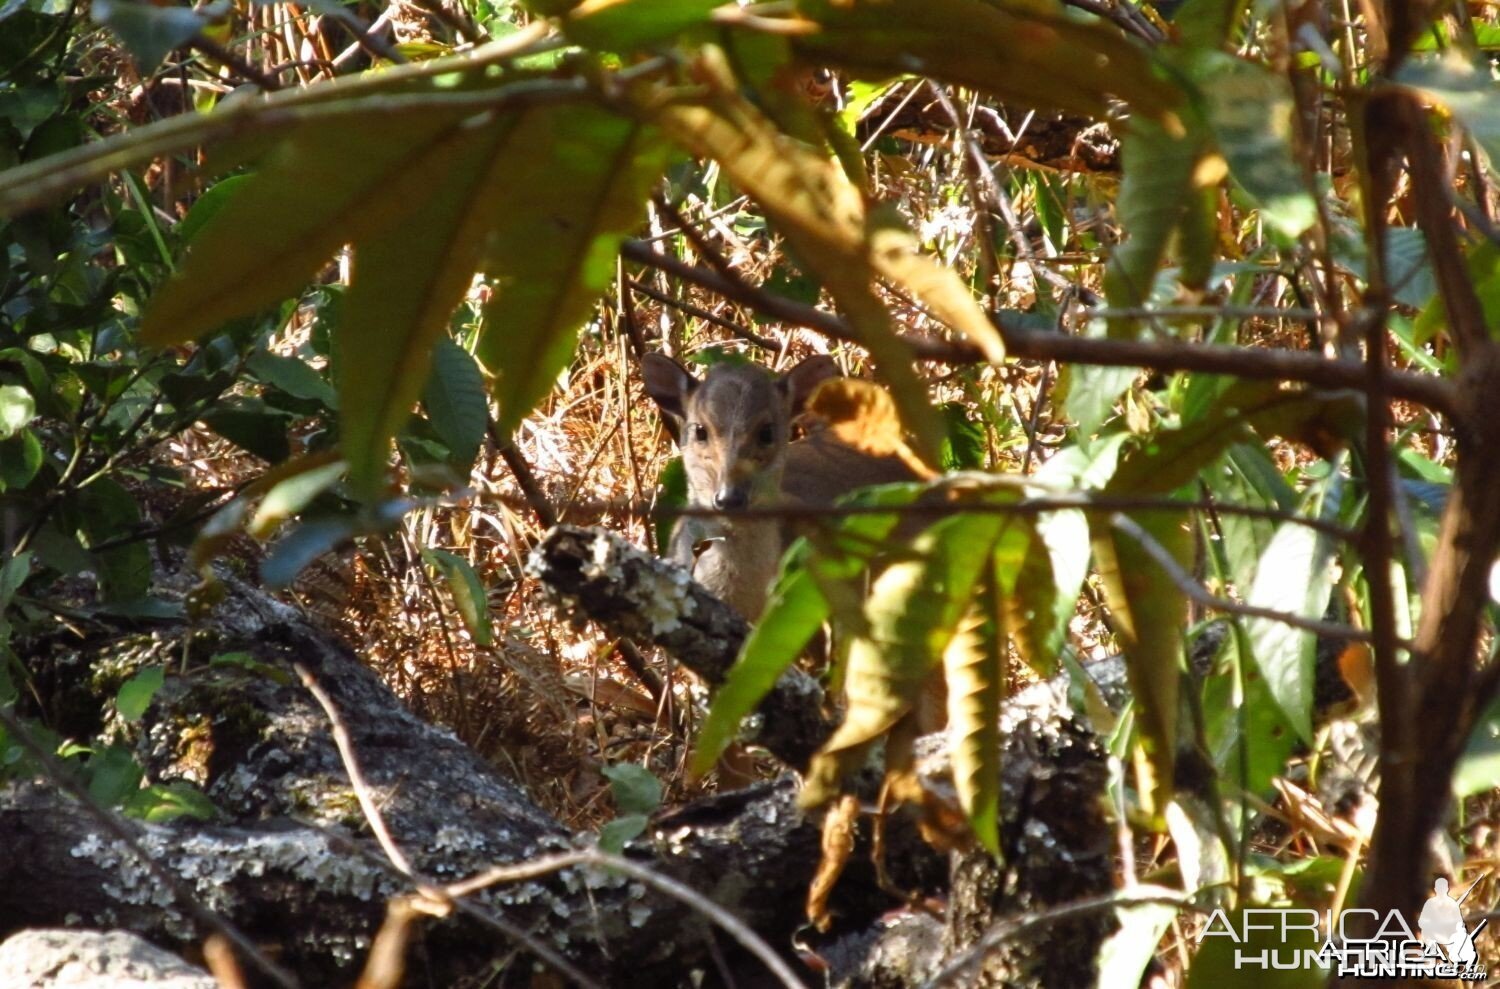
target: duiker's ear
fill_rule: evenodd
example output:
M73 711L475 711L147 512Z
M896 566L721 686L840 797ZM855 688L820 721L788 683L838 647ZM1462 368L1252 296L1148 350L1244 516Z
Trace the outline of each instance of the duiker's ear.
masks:
M685 399L700 383L692 374L671 358L655 353L649 353L642 358L642 371L644 383L648 394L664 412L682 419L685 415Z
M783 375L778 381L778 386L788 395L792 415L796 415L801 412L808 398L816 387L824 381L841 376L838 368L832 358L826 355L817 355L804 360Z

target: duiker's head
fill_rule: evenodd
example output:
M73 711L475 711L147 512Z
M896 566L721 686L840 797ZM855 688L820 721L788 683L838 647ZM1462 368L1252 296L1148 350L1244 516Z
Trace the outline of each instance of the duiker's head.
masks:
M792 418L800 411L815 386L839 372L829 356L810 357L780 377L757 365L716 364L701 381L670 358L652 353L643 358L643 375L647 391L663 411L677 418L681 426L680 441L692 504L721 509L734 509L774 500L780 488Z

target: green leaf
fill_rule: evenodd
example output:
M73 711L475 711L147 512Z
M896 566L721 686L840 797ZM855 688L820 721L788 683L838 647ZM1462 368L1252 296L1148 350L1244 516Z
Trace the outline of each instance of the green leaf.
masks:
M90 548L127 533L140 522L140 510L135 498L124 486L106 476L83 490L78 495L79 532ZM149 589L152 573L151 554L144 540L90 553L91 561L98 575L102 594L108 603L117 605L143 598Z
M271 590L280 590L290 586L303 569L353 536L358 529L350 519L328 519L301 524L272 546L260 567L262 579Z
M172 50L185 44L202 31L224 7L215 4L201 12L185 6L158 6L152 3L129 0L95 0L89 7L93 20L107 27L119 37L132 54L142 75L150 75Z
M433 364L422 397L422 402L434 430L457 462L468 465L474 462L486 435L489 416L489 405L482 372L471 354L449 337L439 337L433 353Z
M1285 239L1297 238L1317 221L1316 206L1303 171L1293 156L1293 95L1286 77L1255 63L1218 51L1204 51L1194 61L1192 73L1204 92L1209 125L1229 165L1231 174L1259 205L1262 220Z
M1117 526L1112 518L1100 514L1092 519L1094 552L1113 626L1124 655L1145 762L1141 798L1144 809L1152 816L1162 813L1171 799L1176 750L1179 683L1183 662L1183 633L1187 619L1187 598L1135 536ZM1192 542L1181 513L1173 511L1132 512L1129 518L1185 570L1191 564Z
M822 587L852 581L866 570L871 556L897 526L898 516L871 513L847 516L827 545L800 540L788 551L761 618L752 628L739 657L716 694L702 726L693 757L693 772L702 775L710 770L733 739L742 720L751 713L812 638L831 611ZM864 490L849 500L852 505L895 507L912 503L922 489L915 485L891 485Z
M601 772L610 782L611 792L619 814L631 814L648 815L661 807L662 795L661 783L650 771L635 763L622 763L601 768Z
M27 487L37 475L42 465L45 452L33 430L27 429L7 440L0 440L0 492L17 490Z
M615 52L627 52L674 42L682 32L708 24L711 12L722 4L718 0L614 0L616 2L580 4L562 19L563 31L572 41L591 49Z
M671 459L662 467L657 479L655 530L657 555L665 557L669 555L674 522L677 516L672 510L686 506L688 502L687 479L683 458L679 455Z
M273 464L287 460L291 455L291 448L287 436L287 430L291 423L291 417L285 413L271 409L258 399L237 397L221 403L205 412L201 420L209 429L247 451Z
M430 111L423 114L402 114L371 128L368 113L324 120L295 129L262 160L260 171L242 185L202 224L176 274L159 290L142 319L141 336L147 342L162 345L188 341L234 317L252 314L298 293L343 244L365 240L410 213L443 178L440 166L444 154L473 140L472 132L461 127L462 114Z
M867 745L890 729L912 706L924 682L941 659L973 597L974 589L989 560L991 548L1008 520L995 512L953 515L934 524L913 541L910 557L893 562L876 580L863 608L866 628L858 632L850 646L845 682L846 714L840 727L812 760L800 801L806 806L819 806L837 794L841 778L861 761ZM1016 492L995 492L992 498L1014 499Z
M1287 521L1279 526L1261 560L1246 598L1250 605L1283 611L1303 618L1322 619L1327 608L1332 586L1331 566L1334 548L1330 536L1305 526ZM1244 621L1253 659L1278 706L1304 741L1312 740L1311 714L1314 692L1316 639L1313 633L1267 619L1249 617ZM1321 517L1325 503L1336 505L1340 487L1335 473L1309 491L1301 513Z
M1285 930L1261 917L1247 916L1247 910L1236 910L1225 914L1216 913L1210 919L1188 973L1187 989L1322 989L1328 982L1328 973L1317 966L1282 968L1269 964L1264 967L1241 966L1241 957L1277 959L1303 958L1320 948L1317 931L1308 926L1288 926Z
M421 552L424 559L442 574L462 620L477 644L487 647L493 640L487 597L483 584L468 560L448 552L424 547Z
M1154 72L1147 54L1107 25L1072 20L1043 5L1001 5L974 0L891 0L877 4L843 2L839 0L804 0L797 5L798 15L818 22L820 30L792 35L793 48L814 62L845 70L856 78L885 79L919 69L924 76L989 93L1009 103L1068 111L1099 119L1107 114L1112 95L1132 105L1132 127L1140 120L1166 117L1182 100L1181 91Z
M245 367L262 383L276 388L295 398L315 401L329 409L336 409L338 405L337 395L320 373L300 359L260 350L250 356Z
M167 784L154 784L132 792L123 802L122 811L129 817L153 823L164 823L183 817L188 817L202 821L212 820L218 811L208 797L190 784L182 781L174 781Z
M1113 912L1119 927L1101 943L1099 947L1096 984L1101 987L1140 986L1147 966L1155 956L1158 944L1179 909L1167 903L1151 902L1130 902L1134 898L1175 898L1181 895L1180 891L1159 886L1135 885L1119 894L1119 901Z
M983 422L971 417L966 406L959 402L946 402L937 408L942 417L945 428L941 447L939 464L944 471L982 470L985 465L988 450Z
M159 666L142 669L122 685L116 697L116 707L121 718L128 722L135 722L144 715L152 699L163 684L166 668Z
M128 748L120 745L112 745L91 755L87 761L85 768L88 778L88 791L91 798L107 807L117 806L138 789L143 776L143 771Z
M630 814L615 819L606 823L599 831L598 846L601 850L613 854L622 854L627 843L645 831L649 819L643 814Z
M529 192L526 166L543 164L556 149L527 145L527 127L511 118L470 135L461 134L435 147L413 171L431 175L435 192L429 191L424 211L403 224L356 241L353 276L338 323L341 447L350 464L350 480L357 494L368 499L376 494L389 454L390 439L404 426L428 377L434 342L443 339L453 310L462 299L485 254L487 240L516 223L514 199ZM555 107L528 112L521 120L583 112L575 108Z
M176 227L176 233L183 244L191 243L211 218L231 200L244 185L252 181L254 176L250 174L239 174L222 179L202 193Z
M1136 120L1121 142L1121 157L1124 174L1115 210L1127 235L1125 241L1113 251L1105 272L1105 291L1111 307L1134 308L1144 305L1151 295L1158 269L1172 235L1183 221L1195 189L1194 172L1202 153L1201 138L1193 134L1175 135L1155 123ZM1139 321L1110 320L1108 334L1111 338L1131 338L1139 334Z
M661 176L668 150L654 130L610 113L589 108L548 108L527 113L516 128L506 174L504 219L485 254L484 269L497 288L485 311L478 357L495 375L498 435L507 438L519 422L552 388L554 381L572 357L577 332L612 279L620 241L642 221L648 188Z
M278 482L266 493L246 527L246 532L259 540L266 538L284 521L302 511L310 502L337 482L346 470L345 462L320 463L316 460L307 460L304 469L298 470Z
M27 388L16 385L0 385L0 440L10 439L15 436L35 418L36 412L35 402L31 393Z
M1487 60L1471 61L1456 47L1440 56L1406 60L1394 76L1396 83L1418 91L1444 107L1467 129L1489 159L1491 168L1500 168L1500 90L1493 77Z
M959 801L980 844L994 856L1000 856L999 831L999 807L1001 779L999 718L1004 680L1003 660L995 642L985 637L982 611L976 607L965 616L941 655L948 696L948 725L953 778Z

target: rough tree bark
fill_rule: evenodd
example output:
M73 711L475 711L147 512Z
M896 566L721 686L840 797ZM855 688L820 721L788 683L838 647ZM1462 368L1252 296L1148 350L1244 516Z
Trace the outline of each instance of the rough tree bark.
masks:
M167 657L190 672L167 677L132 743L151 780L192 779L204 787L222 814L214 823L133 824L142 845L206 904L270 949L309 986L347 981L367 952L387 899L411 888L374 851L322 711L289 671L294 661L310 670L337 705L392 834L420 873L441 883L570 848L591 838L570 832L447 732L418 720L346 650L287 608L254 589L232 581L231 598L212 615L212 633L173 624L51 651L41 682L54 719L97 708L103 668L120 675ZM1061 692L1044 688L1012 709L1005 778L1007 867L986 872L986 895L970 905L956 891L954 916L976 917L1033 909L1110 889L1110 837L1099 810L1104 781L1103 753L1096 739L1071 717ZM127 928L189 954L207 933L83 807L36 782L0 795L0 935L26 926ZM719 961L729 965L739 986L763 985L764 970L686 906L623 876L576 868L480 893L474 902L545 944L591 978L606 986L688 985L698 972L714 985ZM662 813L627 855L709 896L787 953L819 854L819 826L796 809L794 780L787 778ZM879 888L866 852L857 851L834 896L840 925L821 948L843 985L918 985L945 951L888 950L898 930L920 930L930 948L938 928L917 914L879 921L898 902ZM450 986L485 977L495 963L534 964L527 950L469 916L429 922L409 956L408 981ZM1008 945L998 970L1015 985L1083 985L1107 923L1102 916ZM894 881L921 896L943 897L949 865L897 820L887 855ZM677 656L687 665L691 641L725 659L737 630L721 603L677 581L691 599ZM567 536L598 561L601 539L622 556L602 569L638 593L655 561L601 533ZM793 718L783 752L809 751L822 728ZM946 766L938 745L924 766L938 786ZM252 662L209 666L207 658L229 652L249 653ZM971 939L974 924L955 923L948 953ZM596 585L575 601L612 599ZM808 713L792 690L782 694L791 709Z

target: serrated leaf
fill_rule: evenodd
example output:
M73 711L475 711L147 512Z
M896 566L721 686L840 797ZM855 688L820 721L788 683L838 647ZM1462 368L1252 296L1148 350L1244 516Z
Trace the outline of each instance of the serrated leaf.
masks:
M506 180L512 191L505 199L504 221L484 256L484 269L497 288L486 308L477 357L497 377L492 387L498 404L497 433L505 438L551 389L556 377L571 359L578 330L613 277L619 242L644 218L646 193L665 167L667 149L654 130L602 110L578 108L532 110L517 124Z
M734 737L742 720L752 712L825 621L831 610L824 588L851 581L864 572L872 556L898 524L896 515L862 514L845 517L832 539L815 545L801 539L788 552L764 610L714 699L699 734L693 758L693 771L700 775L710 771ZM914 485L892 485L865 490L852 500L855 505L895 507L912 503L921 489Z
M487 646L493 641L493 637L487 598L483 584L478 575L467 560L449 552L424 547L421 555L442 574L462 620L477 644Z
M1092 518L1094 552L1113 627L1124 654L1128 680L1132 689L1146 776L1142 781L1141 803L1148 815L1160 815L1171 799L1177 739L1178 698L1183 658L1183 636L1187 618L1187 598L1134 535L1121 528L1108 515ZM1192 541L1181 513L1173 511L1141 511L1128 517L1185 570L1191 563Z
M648 817L640 814L630 814L615 819L606 823L599 831L598 846L602 851L617 855L623 852L627 843L643 833L648 823Z
M153 698L164 682L165 668L159 666L142 669L122 685L117 694L116 707L121 718L128 722L137 721L143 716Z
M975 585L988 563L990 550L1007 520L997 513L955 514L936 523L913 540L910 557L891 564L876 580L863 608L865 627L851 643L845 679L846 715L840 727L812 760L800 800L804 806L820 806L838 793L840 779L861 760L865 747L892 727L912 706L926 678L937 666L972 598ZM996 492L994 498L1014 497L1014 493Z
M473 464L486 435L489 416L489 405L482 372L472 355L449 337L439 337L433 353L433 363L422 399L429 420L434 430L456 460L464 464Z
M1004 675L1000 653L984 635L982 614L975 608L963 620L941 655L948 696L948 729L954 786L976 838L992 855L999 856L1000 742L999 721Z
M601 773L609 780L612 795L619 813L647 815L660 808L662 800L662 789L660 781L646 768L634 763L621 763L601 768Z

